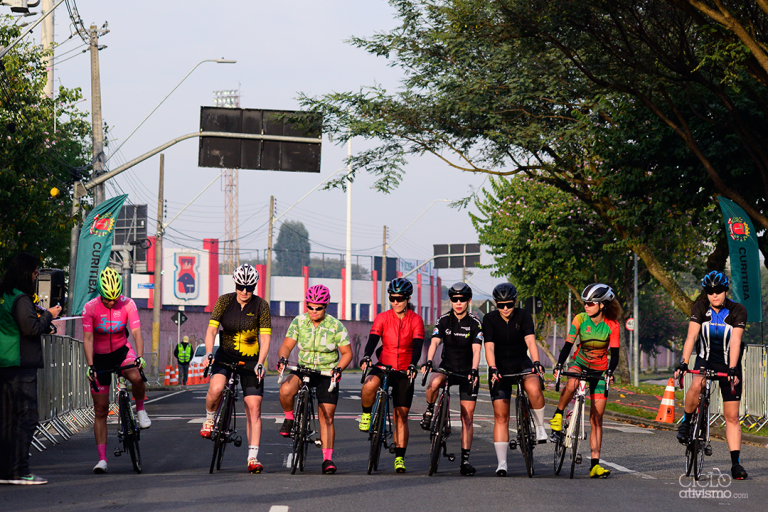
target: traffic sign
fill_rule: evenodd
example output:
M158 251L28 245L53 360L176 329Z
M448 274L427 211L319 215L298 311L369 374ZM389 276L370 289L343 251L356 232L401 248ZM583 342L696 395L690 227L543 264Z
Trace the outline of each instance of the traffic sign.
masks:
M478 309L480 311L484 314L487 314L497 309L494 303L490 300L487 300L479 306Z
M625 324L626 329L629 331L634 331L635 327L635 322L634 318L628 318Z
M187 321L187 317L186 316L183 312L179 311L178 311L172 315L172 320L178 327Z

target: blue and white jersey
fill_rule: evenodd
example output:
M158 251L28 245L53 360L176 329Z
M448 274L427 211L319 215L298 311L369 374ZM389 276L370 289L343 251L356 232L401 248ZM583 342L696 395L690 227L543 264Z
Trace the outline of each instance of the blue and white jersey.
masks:
M705 300L695 302L691 314L690 321L702 325L698 340L698 348L697 357L712 363L729 364L729 350L734 328L746 328L747 314L746 308L742 305L727 299L719 312L710 307L709 302Z

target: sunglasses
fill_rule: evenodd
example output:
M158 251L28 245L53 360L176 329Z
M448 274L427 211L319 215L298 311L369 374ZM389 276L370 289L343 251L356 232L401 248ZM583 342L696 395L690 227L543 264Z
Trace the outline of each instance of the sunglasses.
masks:
M389 296L389 301L393 303L406 302L407 302L408 299L406 297L400 296Z
M454 303L456 303L460 302L464 303L469 301L469 299L465 297L455 296L454 297L450 297L450 301Z
M584 305L586 307L590 307L597 306L600 304L597 302L585 302Z
M237 285L236 283L236 287L235 285L237 291L244 291L248 293L253 293L255 289L255 285Z
M513 309L514 307L514 303L512 302L506 302L502 303L496 303L497 310L498 309Z
M307 305L307 309L310 311L322 311L327 307L323 306L313 307L314 306Z
M720 286L712 288L705 288L706 295L710 295L724 293L727 289L727 288Z

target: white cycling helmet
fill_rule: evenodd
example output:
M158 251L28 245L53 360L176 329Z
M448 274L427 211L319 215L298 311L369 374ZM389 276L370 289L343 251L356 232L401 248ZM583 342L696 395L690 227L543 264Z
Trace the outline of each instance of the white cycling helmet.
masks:
M254 267L246 263L238 267L233 274L233 279L236 285L245 286L252 286L257 284L259 280L259 273Z
M580 298L585 302L605 303L610 302L615 298L615 294L611 287L607 285L599 283L595 283L587 286L583 291Z

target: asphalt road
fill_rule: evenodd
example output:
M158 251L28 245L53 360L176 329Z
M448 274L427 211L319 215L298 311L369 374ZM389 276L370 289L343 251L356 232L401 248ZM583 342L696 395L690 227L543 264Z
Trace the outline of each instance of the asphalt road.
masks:
M243 510L280 512L306 510L360 511L366 509L404 510L411 507L426 511L531 509L548 511L608 509L654 511L677 510L681 507L707 511L733 507L748 511L768 509L768 459L765 447L743 446L742 463L751 475L747 481L731 481L729 477L703 479L697 484L682 476L685 452L671 433L606 420L601 463L613 471L607 480L588 479L589 451L583 448L584 464L577 466L575 480L568 479L566 467L559 477L552 474L553 444L539 445L535 450L536 476L527 478L520 450L509 453L509 475L505 478L495 477L496 460L492 442L492 418L490 398L482 391L475 418L475 438L470 460L479 472L473 478L459 475L459 435L450 437L448 449L457 455L455 463L441 458L439 473L428 477L428 436L417 424L424 407L424 391L418 389L412 412L406 474L394 474L392 454L382 453L381 471L370 476L365 473L368 449L367 436L356 429L360 408L358 376L350 375L343 379L337 417L337 440L333 458L339 469L335 475L321 475L321 449L310 447L305 474L290 475L286 462L292 446L277 433L283 418L277 398L276 377L268 377L263 412L264 429L259 458L266 470L257 476L246 473L247 443L238 449L229 444L221 471L208 474L213 445L198 435L204 416L204 386L191 387L185 391L150 392L147 408L154 425L141 436L144 473L134 474L127 454L115 459L111 453L117 444L114 426L110 426L108 474L95 476L91 470L97 459L92 433L88 429L42 453L34 451L31 461L33 472L49 479L47 486L0 486L0 510L91 510L98 509L184 511L215 506ZM714 455L705 460L705 472L729 474L730 462L726 443L714 440ZM458 415L454 415L454 431L458 433ZM547 418L554 412L548 405Z

